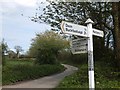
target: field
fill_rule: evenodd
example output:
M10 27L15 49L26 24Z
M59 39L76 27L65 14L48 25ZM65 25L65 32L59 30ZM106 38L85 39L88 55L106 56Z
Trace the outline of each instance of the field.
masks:
M44 76L50 75L56 73L58 73L64 70L65 69L64 66L60 65L61 64L53 65L38 65L34 64L34 61L30 60L8 60L7 59L6 64L7 65L3 66L2 71L2 84L5 85L9 84L13 84L17 82L28 80L36 79Z

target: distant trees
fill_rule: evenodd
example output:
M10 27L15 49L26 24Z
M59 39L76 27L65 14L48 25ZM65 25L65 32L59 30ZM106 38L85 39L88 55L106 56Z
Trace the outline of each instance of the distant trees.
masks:
M23 50L22 47L18 45L14 46L15 51L14 50L12 50L8 47L7 42L6 43L4 39L2 40L2 42L0 43L0 53L3 56L1 57L2 63L4 65L6 61L6 58L11 58L12 59L12 58L20 58L21 55L20 52L22 52ZM22 57L23 57L23 54ZM15 51L16 51L16 52Z
M0 46L0 52L2 55L2 65L5 65L5 54L8 50L8 46L6 42L3 40L5 39L3 39Z
M45 33L37 34L36 37L31 41L33 41L29 50L29 54L36 58L36 62L40 64L55 64L57 62L57 58L56 58L60 50L67 48L69 46L69 42L61 37L61 36L52 31L46 31Z
M6 55L5 54L8 50L8 46L6 42L5 43L4 38L1 44L2 50L2 55Z
M16 51L16 55L18 59L20 56L20 52L23 51L23 50L21 46L15 46L14 48Z

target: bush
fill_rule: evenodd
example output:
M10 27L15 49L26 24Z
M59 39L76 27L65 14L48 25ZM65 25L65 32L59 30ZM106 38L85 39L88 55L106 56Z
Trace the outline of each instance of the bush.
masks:
M52 54L52 51L48 50L38 50L38 52L36 56L36 61L35 62L39 64L56 64L57 63L56 56L53 52Z
M29 52L32 56L36 58L36 62L40 64L52 64L56 63L56 58L58 54L59 51L63 49L68 47L68 43L69 44L67 40L63 39L60 35L57 34L52 31L46 31L45 33L41 34L37 34L36 38L34 39L33 40L33 41L30 48Z

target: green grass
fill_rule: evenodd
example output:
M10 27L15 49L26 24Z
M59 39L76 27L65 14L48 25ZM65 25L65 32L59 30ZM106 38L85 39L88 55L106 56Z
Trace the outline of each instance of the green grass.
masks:
M109 62L101 61L96 61L95 64L95 87L98 89L102 88L106 88L105 90L109 89L107 88L111 89L109 88L117 89L119 88L120 90L120 72L116 71L115 71L114 67L111 66L113 65L109 65ZM84 64L76 64L75 67L76 65L79 69L78 72L77 72L72 75L65 77L65 79L59 84L57 88L59 89L60 88L89 88L88 83L88 67L87 63L82 63Z
M2 71L2 84L5 85L9 84L13 84L20 81L29 80L36 79L40 77L42 77L48 75L49 75L63 71L65 69L64 66L60 65L61 64L53 65L36 65L32 62L34 61L27 60L29 61L25 60L24 61L20 60L22 61L18 60L10 60L8 61L7 59L6 64L7 65L3 66Z
M2 65L0 65L0 86L2 86Z

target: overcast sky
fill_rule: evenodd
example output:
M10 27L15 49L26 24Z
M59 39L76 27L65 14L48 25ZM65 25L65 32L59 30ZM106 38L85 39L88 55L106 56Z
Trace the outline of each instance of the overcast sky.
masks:
M50 26L49 25L36 23L31 21L28 17L34 16L36 12L36 8L38 7L36 3L39 1L37 0L0 0L1 7L0 8L0 26L2 23L2 38L4 38L8 45L11 50L14 50L14 46L18 45L22 47L24 51L27 51L29 48L31 43L31 39L34 38L36 33L43 32L50 29ZM46 4L42 6L40 7L42 7L46 5ZM38 0L40 1L42 0ZM1 33L1 29L0 32ZM0 36L1 38L1 35Z

